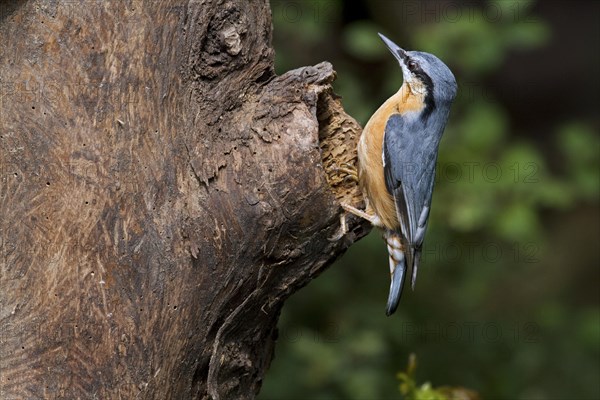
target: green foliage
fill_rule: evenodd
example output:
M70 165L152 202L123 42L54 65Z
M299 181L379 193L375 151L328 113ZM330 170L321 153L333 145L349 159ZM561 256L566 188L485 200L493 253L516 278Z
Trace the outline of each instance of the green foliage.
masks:
M543 51L556 37L557 28L534 13L533 1L465 2L461 19L442 18L431 21L419 14L406 18L406 6L425 4L418 2L358 2L361 11L352 14L351 2L331 1L299 2L273 1L274 37L278 72L329 59L337 71L336 92L342 96L345 109L362 124L403 83L400 70L375 33L380 31L405 48L431 51L446 62L458 78L459 90L440 148L433 204L416 291L406 290L397 313L387 319L384 312L389 283L386 249L377 230L350 248L344 257L312 283L289 300L282 314L276 354L259 399L355 399L400 398L395 378L409 353L419 353L419 371L410 368L398 375L405 399L471 399L469 390L453 387L432 388L426 381L473 388L484 398L600 398L598 383L600 351L600 311L598 305L598 201L600 193L598 118L587 115L544 115L543 120L517 114L520 95L526 92L507 77L521 73L528 65L511 66L512 57ZM497 82L509 81L516 96L508 97ZM477 11L487 5L491 13L500 10L498 19ZM552 76L559 80L563 77L559 71ZM537 87L526 89L546 92Z
M414 39L414 47L435 54L443 60L451 60L462 70L471 74L479 74L493 71L505 58L507 51L514 49L527 49L544 44L549 38L550 34L548 26L542 21L538 20L533 21L528 13L528 2L494 1L481 11L465 10L460 15L465 17L458 21L450 16L444 17L440 23L424 25L417 30Z
M387 51L384 47L380 46L380 39L377 33L378 33L377 26L371 22L367 21L358 21L345 26L343 34L343 44L346 51L354 57L367 61L375 61L381 58Z
M564 150L565 163L567 170L565 171L575 193L583 199L595 201L599 195L600 176L598 166L600 163L600 140L597 134L592 131L588 125L579 121L568 123L561 127L558 133L558 147Z
M448 400L445 394L441 391L432 388L429 382L424 383L420 386L418 386L415 380L416 360L416 356L412 353L409 357L409 361L406 372L398 372L397 377L400 381L399 389L405 400Z

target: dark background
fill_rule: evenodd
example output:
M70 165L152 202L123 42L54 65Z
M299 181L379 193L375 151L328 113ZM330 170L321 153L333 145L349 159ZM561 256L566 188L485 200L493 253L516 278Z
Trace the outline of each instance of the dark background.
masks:
M406 49L432 52L446 62L456 75L460 89L441 145L433 205L416 291L406 291L398 310L391 318L384 315L389 276L385 246L377 230L357 244L329 270L289 300L282 314L277 352L259 399L362 399L401 398L397 373L405 369L410 352L418 357L417 384L467 386L487 399L600 399L599 184L599 93L600 3L595 1L370 1L272 1L277 73L326 60L339 72L335 87L347 111L363 125L376 108L402 85L401 69L375 33L381 32Z

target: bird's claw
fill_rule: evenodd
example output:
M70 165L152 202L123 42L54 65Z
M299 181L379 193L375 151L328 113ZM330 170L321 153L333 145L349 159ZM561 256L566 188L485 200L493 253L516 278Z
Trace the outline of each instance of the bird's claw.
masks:
M336 234L333 236L328 238L328 241L333 242L338 241L344 237L347 233L348 232L346 220L346 213L342 213L340 216L340 227Z
M377 226L381 226L381 223L378 217L374 214L370 214L365 211L356 208L348 204L342 203L341 205L343 209L347 212L357 216L370 222L372 225Z
M355 182L358 182L358 173L356 168L352 165L347 163L343 163L341 167L335 167L334 170L337 174L344 173L346 176L342 179L346 180L348 179Z

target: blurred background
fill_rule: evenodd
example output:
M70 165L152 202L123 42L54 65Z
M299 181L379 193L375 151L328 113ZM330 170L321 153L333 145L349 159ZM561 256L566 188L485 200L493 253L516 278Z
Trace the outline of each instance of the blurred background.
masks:
M462 386L475 390L485 399L600 399L600 272L599 153L600 2L580 1L463 1L273 0L272 7L277 73L327 60L339 73L334 88L341 97L346 111L364 125L379 105L401 87L402 75L398 65L376 34L381 31L404 49L432 52L445 61L456 75L460 89L440 149L435 192L416 291L406 291L394 316L384 316L389 280L386 248L377 229L352 247L344 257L287 302L281 317L276 355L258 399L402 399L397 372L405 370L410 352L419 360L415 378L418 384Z

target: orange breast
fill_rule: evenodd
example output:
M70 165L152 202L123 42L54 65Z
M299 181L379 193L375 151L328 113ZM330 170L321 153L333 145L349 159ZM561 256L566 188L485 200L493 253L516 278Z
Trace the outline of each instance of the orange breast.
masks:
M382 152L385 127L390 116L397 113L402 114L412 111L420 111L424 106L422 95L412 93L406 83L400 90L386 101L372 116L364 128L358 145L359 175L359 184L368 204L368 212L374 212L380 219L384 227L394 230L400 229L393 198L387 190L384 176Z

